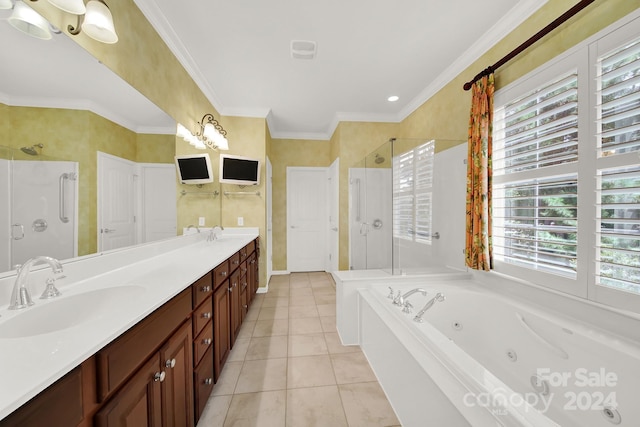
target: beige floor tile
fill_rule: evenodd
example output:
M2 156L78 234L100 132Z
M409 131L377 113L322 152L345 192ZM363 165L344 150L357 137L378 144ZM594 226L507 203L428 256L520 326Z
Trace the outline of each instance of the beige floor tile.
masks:
M302 306L315 305L316 303L314 297L311 295L307 296L294 296L290 297L289 302L289 306Z
M254 328L256 324L256 320L248 320L246 317L242 324L238 334L237 339L244 338L249 338L252 336Z
M331 275L325 272L309 272L308 275L310 281L325 280L327 280L330 276Z
M289 335L306 334L318 333L323 332L319 317L312 317L314 318L309 318L289 319Z
M330 295L335 296L335 288L328 282L319 282L313 284L312 288L314 296L321 295Z
M266 298L273 297L288 297L290 291L289 287L283 287L281 288L269 288L268 292L265 294Z
M243 361L230 361L228 359L224 366L219 379L215 384L213 390L213 395L217 396L220 395L226 395L233 394L235 390L235 387L243 365Z
M227 359L227 361L244 361L249 346L252 338L237 338L232 349L231 350Z
M288 335L289 321L288 319L271 319L269 320L265 320L257 321L253 330L253 337L261 337L281 335Z
M332 310L335 314L336 299L335 295L324 295L320 294L322 295L314 295L314 298L317 305L330 305L334 308Z
M336 379L338 384L354 383L376 381L377 380L366 359L362 352L352 352L354 353L334 354L330 354Z
M267 427L281 427L285 424L286 410L286 390L272 391L234 395L230 405L224 426L235 427L250 427L254 426Z
M290 297L296 297L313 296L313 290L309 287L298 287L296 288L292 286L290 290Z
M269 359L273 359L287 357L288 341L288 336L270 336L268 337L253 337L250 342L246 353L245 360Z
M335 316L320 316L320 319L323 332L337 332L336 324L336 320Z
M288 358L287 379L287 389L295 388L312 387L336 384L335 378L332 371L331 361L328 355L316 355L318 356L295 357Z
M258 317L261 310L261 308L256 306L255 307L252 305L244 319L246 321L253 321L257 320Z
M306 388L287 390L286 427L347 427L346 418L342 406L338 390L336 386L329 386L327 387L320 387Z
M332 354L349 353L356 352L360 352L360 346L344 346L341 341L337 332L331 332L329 333L325 333L324 335L327 346L328 352Z
M400 424L380 385L376 382L369 382L367 383L345 384L338 386L349 427L381 427Z
M202 427L223 426L230 404L232 399L232 395L224 395L220 396L213 396L209 399L197 424L197 427Z
M286 357L281 359L269 359L245 361L242 368L236 387L235 393L246 393L262 391L278 390L282 390L286 388L287 361Z
M336 314L336 307L335 303L331 304L317 304L317 306L318 312L320 316L335 316Z
M291 290L295 289L299 289L310 288L311 286L311 282L307 281L297 281L290 284L290 288Z
M261 321L261 320L284 319L288 319L288 307L262 307L256 320Z
M298 305L289 307L289 319L312 317L318 317L318 311L315 304L313 305Z
M285 306L285 307L289 305L289 298L287 297L266 297L268 298L264 298L263 302L262 307L278 307Z
M288 357L294 357L316 355L328 354L328 349L324 334L308 334L306 335L290 335L288 343Z

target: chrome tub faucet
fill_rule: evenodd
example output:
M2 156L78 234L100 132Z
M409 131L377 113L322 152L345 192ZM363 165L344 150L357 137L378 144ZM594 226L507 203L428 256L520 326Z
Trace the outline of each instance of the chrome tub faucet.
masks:
M427 291L421 288L416 288L409 291L404 294L401 294L399 290L397 295L393 300L393 304L396 305L404 307L406 306L405 301L407 298L417 292L418 292L422 293L423 297L427 295Z
M13 310L22 309L34 304L27 286L27 278L33 265L44 262L50 266L54 274L59 274L63 272L63 267L57 259L46 256L39 256L30 259L16 269L18 273L15 281L8 309ZM55 279L51 278L46 281L46 288L40 299L52 298L61 294L55 287Z
M445 295L439 292L432 299L428 301L425 305L416 315L413 319L415 321L419 323L425 322L424 321L422 317L426 311L430 309L435 303L436 302L441 302L445 301Z

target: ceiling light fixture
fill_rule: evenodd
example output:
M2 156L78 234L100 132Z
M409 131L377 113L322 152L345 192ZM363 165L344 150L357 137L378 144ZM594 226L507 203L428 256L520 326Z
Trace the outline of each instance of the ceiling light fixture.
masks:
M49 22L34 10L21 1L16 1L13 7L13 11L11 15L8 19L9 24L20 31L33 37L44 40L48 40L52 38L49 28Z
M86 14L86 8L84 4L83 0L48 0L49 3L62 10L68 13L77 15Z
M213 149L222 150L229 150L228 142L226 138L226 132L214 117L212 114L205 114L200 122L198 122L199 130L195 134L190 131L180 123L177 124L177 128L176 135L181 137L191 145L198 149L204 149L208 147Z
M399 100L399 97L395 95L391 96L390 96L386 99L390 102L395 102Z

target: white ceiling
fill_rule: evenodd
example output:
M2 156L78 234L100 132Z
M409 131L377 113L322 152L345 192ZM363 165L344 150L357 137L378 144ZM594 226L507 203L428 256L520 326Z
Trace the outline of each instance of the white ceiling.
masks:
M329 139L339 121L400 122L548 0L486 0L480 8L476 0L402 0L395 2L376 0L281 0L269 2L258 0L223 1L219 0L133 0L142 11L221 115L266 118L273 138ZM88 109L139 133L171 133L175 131L174 121L66 36L60 33L47 42L29 37L10 27L6 21L11 11L1 10L0 15L0 65L0 102L16 105ZM290 51L291 40L311 40L317 42L317 56L311 60L292 59ZM386 100L389 95L398 95L400 100L392 104ZM127 32L115 22L118 33ZM117 7L117 1L111 0L111 7Z
M399 122L546 2L546 0L488 0L480 4L475 0L330 0L319 1L299 0L238 0L232 1L210 0L134 0L221 115L267 117L272 137L279 138L329 139L340 120ZM291 40L310 40L317 43L317 56L311 60L292 59L290 52ZM386 100L392 94L401 98L393 104Z

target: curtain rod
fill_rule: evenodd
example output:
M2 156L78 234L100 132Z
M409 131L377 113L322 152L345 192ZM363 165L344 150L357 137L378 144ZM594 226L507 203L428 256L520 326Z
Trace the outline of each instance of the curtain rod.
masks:
M475 82L492 73L525 50L539 40L582 10L595 1L596 0L582 0L562 15L541 30L494 64L479 73L469 82L465 83L463 87L465 91L469 90Z

